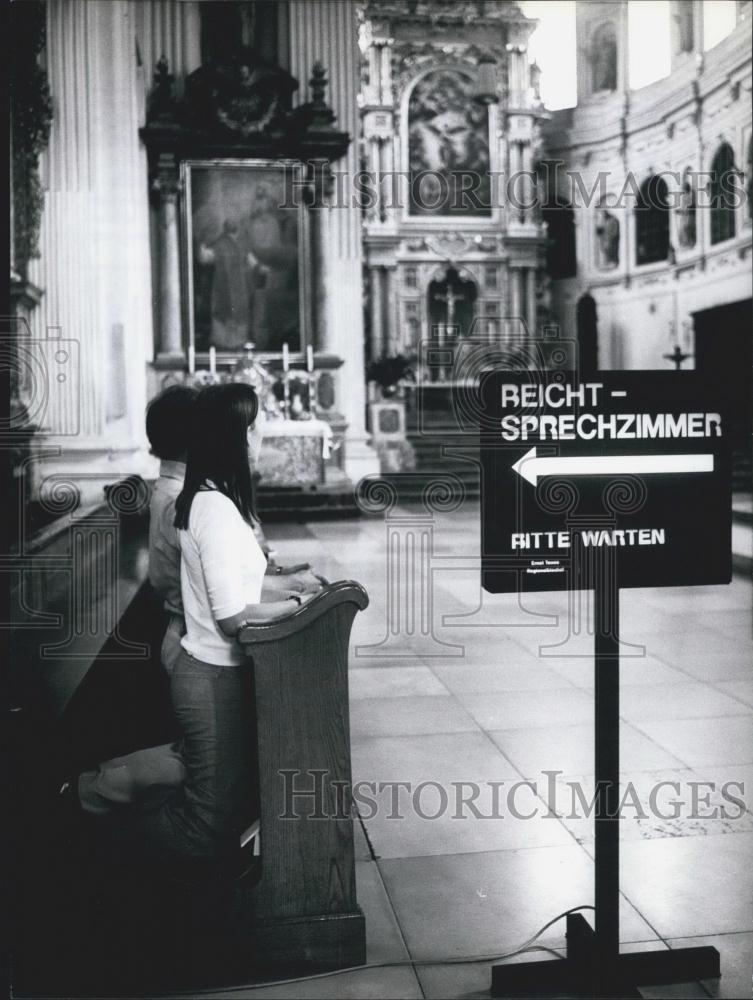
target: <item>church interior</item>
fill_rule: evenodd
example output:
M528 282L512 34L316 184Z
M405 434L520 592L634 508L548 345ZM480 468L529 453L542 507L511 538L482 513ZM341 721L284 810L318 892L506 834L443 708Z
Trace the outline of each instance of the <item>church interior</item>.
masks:
M482 587L484 475L474 389L485 371L573 370L595 383L600 372L693 373L724 403L729 446L731 583L622 589L619 774L627 798L619 826L619 955L715 949L722 976L694 966L624 996L730 998L748 995L753 964L752 396L753 119L751 113L751 0L88 0L24 0L11 6L10 304L1 339L11 392L2 448L10 463L8 672L13 850L11 995L17 996L448 997L551 994L498 992L495 966L560 960L574 948L569 911L594 925L594 764L594 605L587 590L492 593ZM154 595L149 509L166 464L147 434L146 407L178 389L201 395L237 383L254 388L264 435L249 484L270 573L314 572L318 592L286 621L245 622L237 636L251 664L246 723L257 750L253 796L260 812L261 876L186 878L182 870L139 870L98 850L95 829L58 800L74 774L174 737L169 681L160 660L166 612ZM653 7L667 29L662 75L636 86L644 44L633 23L637 7ZM320 792L326 816L287 814ZM557 94L559 64L572 66L572 99Z

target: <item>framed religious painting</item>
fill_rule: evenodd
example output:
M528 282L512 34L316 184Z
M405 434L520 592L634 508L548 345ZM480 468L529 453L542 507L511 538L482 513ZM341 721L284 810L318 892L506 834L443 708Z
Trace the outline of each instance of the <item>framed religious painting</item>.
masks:
M286 343L292 354L305 352L310 328L309 262L307 213L301 194L303 187L302 166L299 161L225 160L189 160L182 163L184 187L183 251L186 325L189 332L189 343L198 354L214 347L219 355L238 355L248 341L253 343L258 354L279 354Z

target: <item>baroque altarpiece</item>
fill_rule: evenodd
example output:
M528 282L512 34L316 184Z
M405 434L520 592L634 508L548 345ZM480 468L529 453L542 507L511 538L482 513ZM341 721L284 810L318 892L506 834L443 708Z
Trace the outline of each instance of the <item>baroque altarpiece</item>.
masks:
M469 335L500 344L524 321L527 335L533 337L542 321L544 303L545 233L536 204L534 172L539 152L539 124L545 115L538 94L537 67L529 65L528 40L537 22L526 17L515 3L372 0L365 6L361 30L362 70L362 157L365 174L375 179L365 205L364 233L370 324L367 348L372 359L399 354L415 359L422 341L453 348ZM423 382L447 380L447 370L422 372Z

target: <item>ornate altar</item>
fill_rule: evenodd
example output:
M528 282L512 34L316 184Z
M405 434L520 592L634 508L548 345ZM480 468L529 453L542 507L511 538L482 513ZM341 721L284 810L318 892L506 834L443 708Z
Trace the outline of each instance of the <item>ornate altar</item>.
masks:
M176 381L210 382L239 377L248 343L253 343L254 361L269 377L262 400L270 420L260 466L263 487L319 486L325 482L325 466L342 466L345 424L336 399L334 374L343 360L326 350L324 265L321 249L325 230L322 211L329 184L331 163L345 154L351 137L335 127L334 116L325 99L327 76L321 64L314 65L307 102L291 106L300 83L282 68L261 62L249 48L237 47L229 55L209 61L186 78L183 98L176 97L173 77L164 57L157 65L142 137L147 149L154 218L157 351L150 378L150 393Z
M430 342L446 357L456 356L468 336L503 345L511 334L510 318L523 321L531 337L542 322L539 309L546 237L535 203L532 177L540 145L540 121L545 115L536 87L536 73L529 67L526 50L534 24L515 3L495 3L482 0L370 0L364 6L361 110L365 160L372 173L385 179L374 184L374 196L366 206L364 228L371 321L369 351L372 359L384 354L418 356L420 344ZM447 364L421 374L422 383L446 383Z
M285 69L260 62L250 49L237 48L225 62L209 61L186 78L184 97L175 97L173 77L163 56L157 66L142 137L148 152L150 183L155 212L155 270L157 346L155 368L159 371L206 367L210 347L215 347L217 368L231 369L248 341L253 341L261 358L274 366L286 344L293 358L303 359L309 347L316 353L316 370L329 370L339 365L339 358L322 356L323 334L317 318L325 313L320 300L326 293L318 269L319 214L330 175L330 164L345 154L351 136L336 129L325 96L327 81L325 69L317 63L309 84L310 100L293 108L290 99L300 85Z

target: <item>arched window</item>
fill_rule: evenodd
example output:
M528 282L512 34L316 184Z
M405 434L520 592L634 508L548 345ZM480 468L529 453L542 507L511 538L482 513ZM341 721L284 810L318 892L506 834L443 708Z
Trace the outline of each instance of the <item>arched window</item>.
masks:
M641 186L635 211L636 225L636 264L641 265L666 260L669 252L669 203L667 185L661 177L652 174Z
M688 166L683 173L681 194L677 208L677 231L679 245L683 248L690 248L696 245L696 195L693 172Z
M736 173L733 150L728 143L723 143L717 151L712 161L710 186L711 230L711 243L715 244L732 238L735 234L735 188L734 177Z
M617 89L617 40L614 22L610 21L599 26L594 33L591 43L591 88L594 93L601 91L613 91Z

